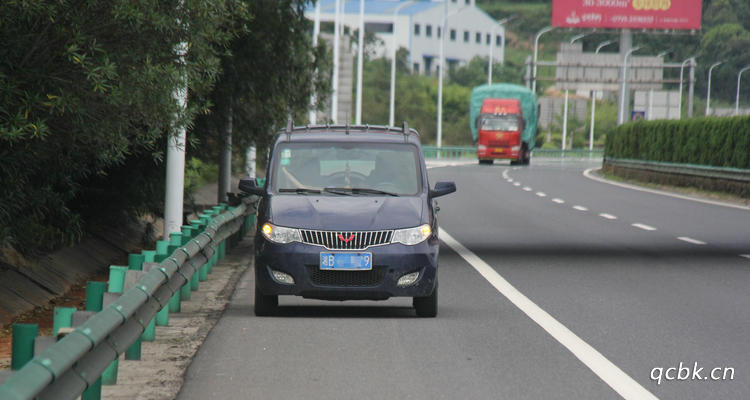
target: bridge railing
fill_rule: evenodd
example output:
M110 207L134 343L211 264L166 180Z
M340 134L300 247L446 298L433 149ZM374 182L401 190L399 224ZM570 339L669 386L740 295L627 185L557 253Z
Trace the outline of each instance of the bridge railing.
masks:
M96 386L104 371L132 345L136 343L159 311L169 307L170 299L191 283L201 269L218 259L226 247L226 240L246 232L250 229L255 206L246 199L238 207L221 207L212 214L202 216L202 232L197 232L175 249L140 278L132 289L126 291L110 305L93 316L35 357L14 373L0 386L0 400L60 399L76 399L88 389Z

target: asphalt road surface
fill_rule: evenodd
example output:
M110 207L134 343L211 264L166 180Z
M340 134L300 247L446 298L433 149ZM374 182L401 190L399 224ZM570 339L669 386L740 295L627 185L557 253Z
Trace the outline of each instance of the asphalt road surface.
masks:
M455 180L459 192L439 199L441 235L439 315L434 319L415 318L410 299L393 299L383 302L328 302L282 297L279 317L257 318L252 314L253 273L245 274L227 311L204 343L188 371L179 399L562 399L656 398L671 399L749 399L750 391L750 209L725 207L624 188L586 178L583 171L598 167L599 162L538 160L528 167L462 165L430 169L430 181Z

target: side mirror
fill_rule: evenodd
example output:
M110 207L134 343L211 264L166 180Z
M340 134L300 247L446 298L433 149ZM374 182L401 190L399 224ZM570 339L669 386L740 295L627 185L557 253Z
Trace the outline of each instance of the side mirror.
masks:
M265 188L258 186L256 179L241 179L238 186L240 190L246 193L261 196L265 193Z
M456 186L454 182L450 181L440 181L435 184L435 189L430 191L429 197L434 198L438 197L452 193L456 191Z

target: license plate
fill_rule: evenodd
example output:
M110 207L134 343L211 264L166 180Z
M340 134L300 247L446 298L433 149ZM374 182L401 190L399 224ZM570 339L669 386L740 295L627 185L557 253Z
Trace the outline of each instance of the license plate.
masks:
M320 270L372 270L372 253L336 253L320 252Z
M499 153L500 154L504 153L504 149L500 148L497 148L493 149L494 154L495 153Z

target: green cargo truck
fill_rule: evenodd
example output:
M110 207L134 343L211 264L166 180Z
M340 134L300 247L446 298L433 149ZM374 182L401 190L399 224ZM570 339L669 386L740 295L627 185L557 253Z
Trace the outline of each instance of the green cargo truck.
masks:
M473 138L477 146L477 156L480 163L491 163L496 159L510 159L512 164L529 164L537 133L538 117L539 109L536 95L529 89L523 86L512 84L500 83L489 85L482 85L474 88L470 100L470 127Z

